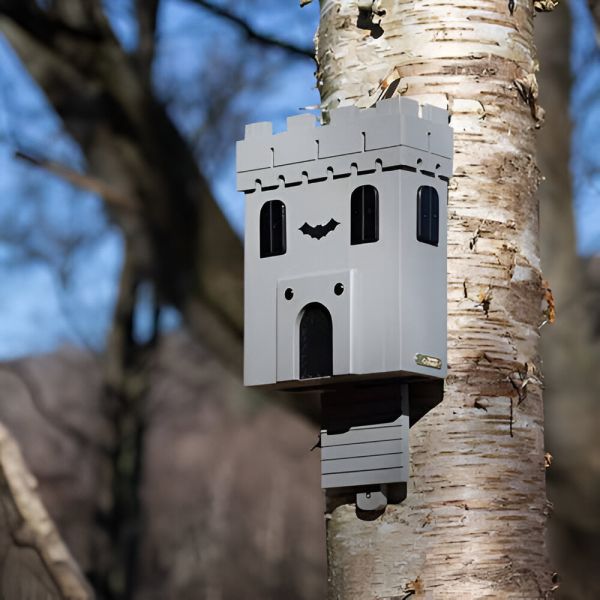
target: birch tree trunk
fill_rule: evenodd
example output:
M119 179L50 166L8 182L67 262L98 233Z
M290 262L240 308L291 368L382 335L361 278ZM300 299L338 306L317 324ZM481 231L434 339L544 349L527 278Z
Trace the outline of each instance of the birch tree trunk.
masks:
M359 521L352 505L341 506L328 515L329 600L387 600L409 597L442 599L475 598L550 598L552 586L544 539L546 508L542 403L538 348L539 328L544 319L538 240L538 207L535 198L539 175L535 160L535 130L542 116L537 104L536 61L533 43L533 3L528 0L407 1L379 0L372 3L353 0L321 0L321 23L317 35L318 78L323 104L367 104L375 100L373 90L396 70L402 94L449 109L455 134L455 174L449 187L448 288L449 373L443 402L413 427L410 440L412 460L408 498L374 521Z

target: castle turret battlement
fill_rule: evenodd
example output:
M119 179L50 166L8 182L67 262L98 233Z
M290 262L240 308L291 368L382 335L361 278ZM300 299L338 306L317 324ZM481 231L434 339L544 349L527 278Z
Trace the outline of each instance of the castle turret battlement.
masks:
M348 175L355 169L358 173L384 169L406 167L446 179L451 176L453 151L452 130L449 125L447 111L431 105L420 106L415 100L399 97L378 102L374 108L360 109L350 106L330 110L330 123L318 127L314 115L306 114L287 118L287 131L273 134L271 122L254 123L246 126L245 139L237 143L237 164L238 190L248 192L254 190L313 181L332 176Z
M245 193L244 379L245 385L294 391L318 390L322 393L321 484L328 494L344 496L356 492L357 506L363 510L380 510L390 498L395 503L405 496L409 473L409 424L413 415L422 415L441 401L447 368L447 258L448 186L452 171L453 140L447 111L402 97L381 101L367 110L348 106L330 111L330 122L320 127L312 114L289 117L286 131L274 134L271 123L248 124L244 139L237 144L237 188Z

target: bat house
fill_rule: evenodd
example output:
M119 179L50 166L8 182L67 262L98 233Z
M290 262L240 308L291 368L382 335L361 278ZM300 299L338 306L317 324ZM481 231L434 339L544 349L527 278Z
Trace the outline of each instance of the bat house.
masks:
M406 439L409 417L414 421L439 400L446 371L447 325L446 241L448 183L452 173L453 138L446 110L398 97L381 101L371 108L340 107L329 112L329 124L319 125L311 114L288 117L287 130L273 135L271 122L247 124L244 140L237 142L237 188L245 194L245 307L244 380L246 385L289 390L321 389L325 424L322 432L323 484L326 489L362 489L361 506L375 506L368 487L407 481L407 444L377 437L374 432L387 426L395 428L396 439ZM364 444L360 457L353 455L349 445ZM425 395L423 389L439 389Z

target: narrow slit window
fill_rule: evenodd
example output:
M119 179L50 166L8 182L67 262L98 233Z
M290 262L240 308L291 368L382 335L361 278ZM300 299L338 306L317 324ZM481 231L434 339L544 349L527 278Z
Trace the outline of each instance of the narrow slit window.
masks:
M357 187L353 192L351 198L351 245L377 242L379 239L379 220L378 191L374 186L368 185Z
M436 189L430 186L422 186L418 188L417 197L417 241L438 247L439 239L439 197Z
M262 207L260 213L260 258L275 256L286 254L286 211L285 204L279 200L273 200L265 203Z

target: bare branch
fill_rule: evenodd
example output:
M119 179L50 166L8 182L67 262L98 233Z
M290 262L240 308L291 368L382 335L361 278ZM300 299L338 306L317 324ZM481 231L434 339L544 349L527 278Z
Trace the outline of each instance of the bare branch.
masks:
M157 15L159 0L136 0L135 8L137 17L138 31L138 45L136 55L140 70L143 78L149 81L151 77L152 64L154 59L156 37L155 39L156 29Z
M0 498L3 508L0 523L4 539L3 564L3 597L19 597L82 600L92 600L94 595L87 581L61 538L59 533L42 502L37 487L37 482L29 470L17 444L5 427L0 423L0 476L3 482ZM8 577L5 569L7 564L11 564L13 578ZM7 562L12 554L12 563Z
M138 288L141 277L131 246L127 243L112 328L108 340L106 357L104 411L112 425L114 436L111 458L112 493L113 501L106 515L113 556L107 567L100 572L101 587L109 590L109 598L133 598L137 580L137 569L141 538L140 514L141 510L141 498L140 494L146 424L146 403L154 352L159 336L157 307L149 342L139 345L134 335Z
M45 170L55 175L84 190L97 194L102 197L107 204L113 206L123 209L137 211L138 207L131 202L128 198L103 181L87 174L80 173L64 165L42 157L37 157L23 151L19 150L15 152L15 157L24 161L32 165Z
M197 5L209 11L215 15L225 19L237 26L244 32L249 39L257 43L282 49L298 57L314 59L315 57L314 48L305 47L301 47L289 42L259 32L255 29L243 18L222 7L214 5L213 3L206 0L188 0L189 2Z
M55 23L43 23L43 14L31 18L16 11L15 16L3 14L0 0L0 29L64 122L65 130L80 144L92 174L129 195L139 206L141 221L117 216L120 225L138 240L137 256L154 279L163 301L178 307L188 322L196 323L200 320L189 312L201 304L218 305L227 318L218 320L221 328L234 327L234 331L224 332L226 337L241 338L243 245L229 225L214 198L203 174L199 170L193 155L162 104L155 98L110 31L98 34L98 41L61 30L60 43L47 32L56 30ZM238 345L235 349L234 365L238 366L241 349ZM222 359L227 364L232 364L229 353ZM213 312L210 307L203 315L209 319ZM220 350L222 335L214 343ZM211 347L213 339L205 339ZM158 252L147 252L152 247Z
M597 31L600 24L600 0L588 0L588 5L596 24Z

